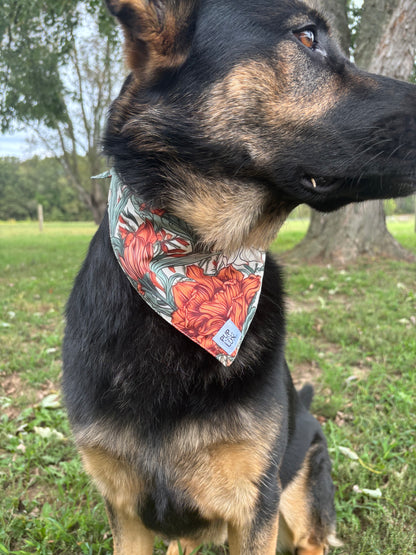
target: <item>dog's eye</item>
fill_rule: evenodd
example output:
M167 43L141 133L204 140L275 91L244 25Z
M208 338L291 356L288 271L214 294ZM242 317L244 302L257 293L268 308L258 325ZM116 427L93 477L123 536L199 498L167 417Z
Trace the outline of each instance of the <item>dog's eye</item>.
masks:
M311 29L307 29L295 33L295 35L302 44L306 47L310 49L312 49L314 46L316 42L315 35L314 31L310 30Z

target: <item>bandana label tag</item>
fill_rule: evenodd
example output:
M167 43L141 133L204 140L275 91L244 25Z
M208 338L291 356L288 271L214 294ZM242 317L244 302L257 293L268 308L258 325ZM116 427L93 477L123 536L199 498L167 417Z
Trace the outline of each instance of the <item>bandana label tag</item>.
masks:
M240 330L234 324L230 318L221 328L217 334L213 337L213 341L226 352L229 356L234 352L237 347L240 338L242 334Z

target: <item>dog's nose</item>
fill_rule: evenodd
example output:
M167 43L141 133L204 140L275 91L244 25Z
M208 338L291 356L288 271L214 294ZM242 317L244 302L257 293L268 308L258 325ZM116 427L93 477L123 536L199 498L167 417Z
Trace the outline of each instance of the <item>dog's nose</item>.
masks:
M409 113L409 108L395 108L388 114L376 119L373 126L374 129L368 142L369 147L367 153L372 163L380 167L386 172L396 164L399 171L406 174L415 169L416 163L416 101L414 114Z

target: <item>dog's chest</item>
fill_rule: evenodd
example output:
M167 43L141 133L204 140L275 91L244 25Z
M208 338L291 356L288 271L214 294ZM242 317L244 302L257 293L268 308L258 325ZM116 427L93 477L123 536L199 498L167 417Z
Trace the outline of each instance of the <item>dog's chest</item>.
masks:
M170 537L188 536L207 526L208 522L231 519L236 522L247 522L256 505L260 484L265 476L273 458L272 447L273 443L268 437L261 441L259 437L237 441L222 441L193 452L183 449L180 442L174 445L167 460L154 469L145 481L145 487L138 504L139 515L146 526L160 534Z

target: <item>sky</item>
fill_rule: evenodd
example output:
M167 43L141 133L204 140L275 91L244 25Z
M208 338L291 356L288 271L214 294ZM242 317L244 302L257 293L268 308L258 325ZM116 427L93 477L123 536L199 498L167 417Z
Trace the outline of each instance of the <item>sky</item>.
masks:
M30 130L20 130L10 134L0 134L0 157L14 157L22 160L26 160L35 156L46 157L53 155L40 142L35 140L34 133Z
M18 132L11 135L0 135L0 157L12 156L23 159L31 157L31 153L32 147L26 141L26 134L23 132Z
M39 143L35 144L33 140L33 134L29 131L26 132L22 130L23 131L18 131L12 134L8 134L0 135L0 157L14 157L22 160L26 160L36 155L43 157L50 155L45 148L42 147Z

